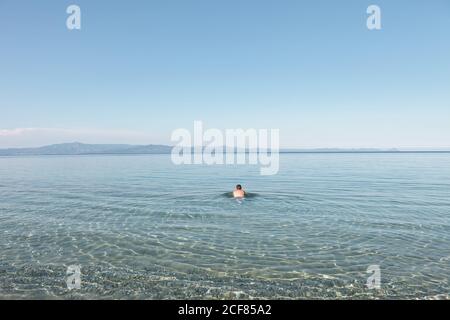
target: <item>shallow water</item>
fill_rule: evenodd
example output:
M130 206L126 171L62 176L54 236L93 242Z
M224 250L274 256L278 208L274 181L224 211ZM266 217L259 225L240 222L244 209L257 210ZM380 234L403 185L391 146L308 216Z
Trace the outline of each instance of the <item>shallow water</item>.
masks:
M148 299L189 298L382 298L450 298L450 154L282 154L279 175L260 176L258 166L174 166L167 155L129 156L66 156L0 158L0 298L88 299L93 298ZM68 265L79 265L81 269L81 290L68 290L66 283ZM366 286L369 265L379 265L381 270L381 289L369 290ZM238 201L226 195L238 182L257 196Z

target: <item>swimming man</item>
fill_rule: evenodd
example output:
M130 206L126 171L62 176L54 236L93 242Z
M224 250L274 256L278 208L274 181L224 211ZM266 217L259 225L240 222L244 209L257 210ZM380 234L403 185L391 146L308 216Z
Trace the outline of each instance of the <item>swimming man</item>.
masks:
M235 198L242 198L245 196L245 192L246 191L242 190L242 186L239 184L238 184L233 192L234 199Z

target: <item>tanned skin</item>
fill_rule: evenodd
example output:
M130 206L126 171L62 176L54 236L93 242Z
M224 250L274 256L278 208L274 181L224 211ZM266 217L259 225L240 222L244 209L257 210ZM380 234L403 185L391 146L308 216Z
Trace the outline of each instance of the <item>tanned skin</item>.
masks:
M238 184L233 192L234 199L235 198L244 198L245 196L245 191L243 190L241 185L239 184Z

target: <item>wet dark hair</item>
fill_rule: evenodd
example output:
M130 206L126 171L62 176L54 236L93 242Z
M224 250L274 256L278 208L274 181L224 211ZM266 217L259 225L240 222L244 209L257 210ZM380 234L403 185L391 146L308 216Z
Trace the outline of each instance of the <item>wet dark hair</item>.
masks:
M243 187L239 184L237 184L236 187L237 190L241 190L242 188Z

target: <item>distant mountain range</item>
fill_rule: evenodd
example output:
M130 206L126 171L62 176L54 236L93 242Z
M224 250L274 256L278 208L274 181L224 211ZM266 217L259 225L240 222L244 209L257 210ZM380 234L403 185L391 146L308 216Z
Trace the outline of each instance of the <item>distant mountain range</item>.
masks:
M0 149L0 156L16 156L39 155L85 155L108 154L112 155L117 154L170 154L173 147L166 145L138 145L116 144L87 144L76 142L70 143L57 144L34 148L18 148ZM355 149L325 148L318 148L316 149L281 149L280 153L370 153L393 152L417 152L412 150L384 149L365 148ZM435 151L430 150L426 151L416 151L419 152L449 152L447 151Z
M76 142L74 143L68 143L58 144L34 148L18 148L0 149L0 156L34 155L84 155L107 154L167 154L171 152L172 147L164 145L137 145L115 144L85 144Z

